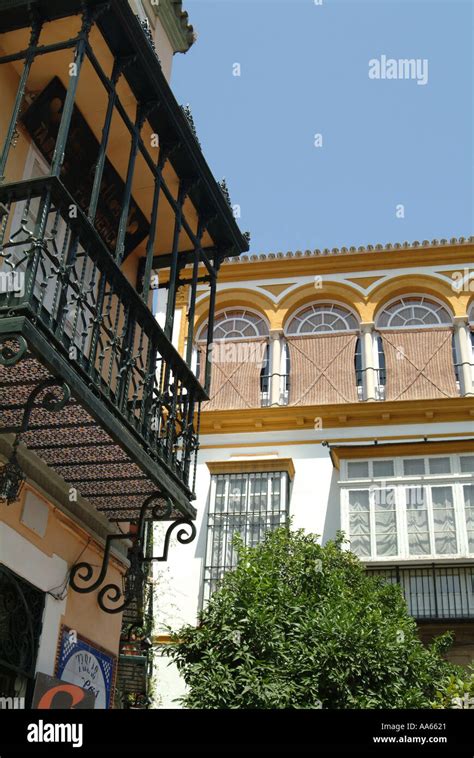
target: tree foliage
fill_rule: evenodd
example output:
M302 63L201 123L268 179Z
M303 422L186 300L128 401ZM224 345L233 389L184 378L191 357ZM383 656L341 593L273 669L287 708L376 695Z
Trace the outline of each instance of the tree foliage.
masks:
M447 633L426 648L418 638L415 621L409 616L400 588L368 574L356 556L342 549L343 535L321 547L316 536L281 528L268 534L263 544L247 549L238 538L236 545L239 557L238 568L227 574L200 617L198 627L186 626L175 633L170 651L189 689L182 702L187 708L256 708L263 709L306 708L429 708L441 684L458 671L442 658L452 639Z
M453 672L446 681L442 682L441 686L437 691L432 707L438 709L470 709L474 708L474 667L472 663L467 669L461 669L457 674Z

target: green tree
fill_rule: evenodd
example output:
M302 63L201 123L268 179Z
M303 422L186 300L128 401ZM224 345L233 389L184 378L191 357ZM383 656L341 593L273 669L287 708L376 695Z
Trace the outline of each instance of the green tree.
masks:
M169 653L175 661L189 689L181 704L189 708L360 708L428 708L440 687L457 669L444 660L443 654L452 642L451 634L444 634L427 648L419 641L414 620L409 616L400 588L368 575L356 555L342 549L343 535L321 547L316 536L281 528L268 534L263 544L247 549L239 539L235 542L239 557L238 568L227 574L200 617L198 627L186 626L175 633Z
M470 709L474 708L474 667L472 663L468 668L459 670L458 674L453 673L448 680L443 681L431 706L437 709Z

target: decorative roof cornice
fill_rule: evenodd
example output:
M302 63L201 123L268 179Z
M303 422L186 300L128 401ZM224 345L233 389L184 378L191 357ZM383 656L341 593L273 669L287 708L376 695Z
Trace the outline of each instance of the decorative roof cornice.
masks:
M338 256L358 254L364 255L390 251L397 251L401 250L443 247L455 247L474 244L474 235L467 238L463 237L447 239L435 239L431 241L426 240L410 242L379 244L355 247L328 248L302 251L275 252L255 254L245 254L238 257L225 258L224 264L261 262L297 258L319 258L327 256Z
M192 25L188 22L189 17L187 12L182 9L182 0L160 0L158 4L153 4L150 6L159 19L163 26L172 46L174 52L187 52L196 40L196 35Z

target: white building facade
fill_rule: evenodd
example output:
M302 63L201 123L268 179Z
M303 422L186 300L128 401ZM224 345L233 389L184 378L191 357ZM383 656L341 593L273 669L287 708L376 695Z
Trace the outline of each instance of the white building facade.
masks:
M221 269L214 327L210 401L203 406L197 482L197 539L190 545L175 545L168 566L171 582L156 572L157 641L166 646L168 629L196 623L199 612L225 572L236 564L231 538L238 531L249 546L262 540L266 531L290 520L293 526L319 535L323 543L342 530L349 541L347 545L369 569L402 586L410 613L416 618L424 641L449 628L456 634L451 660L466 664L472 657L474 602L474 318L473 238L397 245L257 256L228 260ZM157 705L174 708L185 687L166 656L157 655ZM208 293L203 286L196 311L194 362L208 336L203 313ZM180 304L184 323L188 314L185 289ZM175 334L175 344L184 355L184 334Z

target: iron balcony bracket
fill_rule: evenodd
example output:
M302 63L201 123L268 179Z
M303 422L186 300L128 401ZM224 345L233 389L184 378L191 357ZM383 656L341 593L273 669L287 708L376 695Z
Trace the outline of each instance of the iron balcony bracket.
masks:
M37 384L28 397L26 402L20 427L16 431L15 439L13 443L11 455L0 476L0 502L5 502L9 505L17 501L25 481L25 476L18 462L17 455L17 450L23 436L29 431L31 415L35 407L54 413L62 410L70 400L71 392L68 385L55 377L50 377ZM4 358L0 362L5 366L12 365L18 362L27 350L27 344L22 336L7 337L0 341L0 357ZM20 347L15 351L6 343L16 341ZM35 406L35 400L46 390L47 390L40 402L39 406ZM52 390L60 390L62 395L58 397Z
M5 367L12 366L19 362L26 352L28 347L25 339L22 335L12 334L5 334L0 337L0 365ZM12 346L16 343L15 347Z
M136 529L123 534L113 534L107 536L101 568L96 579L90 583L94 574L94 568L90 563L83 561L71 567L69 578L69 584L75 592L84 594L99 590L97 598L99 607L106 613L114 614L122 612L132 601L140 596L148 576L149 564L153 561L167 561L171 536L178 527L182 527L176 535L179 544L188 544L193 541L196 535L196 528L193 522L184 517L173 520L165 534L163 553L159 556L147 556L146 525L152 522L172 520L173 502L157 490L145 500L142 506ZM103 584L109 567L111 548L113 541L127 539L132 543L128 556L130 564L123 578L123 588L113 583ZM159 503L153 506L153 502L158 499Z

